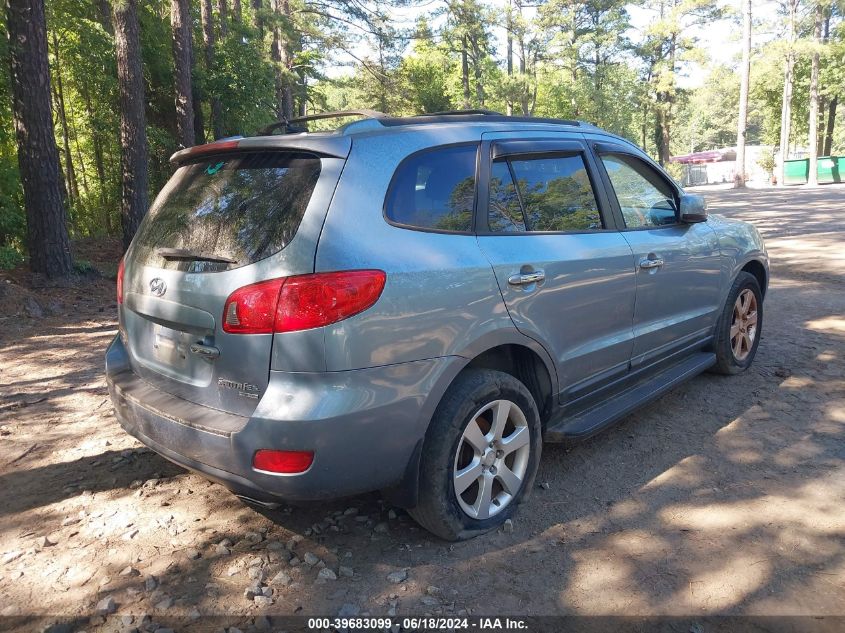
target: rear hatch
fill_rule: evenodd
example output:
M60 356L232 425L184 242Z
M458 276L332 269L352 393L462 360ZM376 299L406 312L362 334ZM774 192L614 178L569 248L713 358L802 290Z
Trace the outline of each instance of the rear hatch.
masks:
M239 334L223 331L225 299L239 288L265 280L313 272L316 243L344 159L321 156L303 151L244 151L210 154L205 149L201 154L187 157L153 204L125 257L124 292L120 313L121 324L134 372L157 388L193 402L240 415L251 415L268 382L273 334Z

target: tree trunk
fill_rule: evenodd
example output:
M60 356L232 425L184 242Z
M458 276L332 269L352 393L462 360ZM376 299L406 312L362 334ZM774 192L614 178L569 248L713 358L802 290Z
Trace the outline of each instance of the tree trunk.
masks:
M836 112L838 104L838 96L834 95L831 99L828 105L828 112L826 120L826 130L822 155L826 156L830 156L832 151L833 137L835 124Z
M820 55L819 50L821 43L823 20L823 10L821 2L817 0L815 9L814 28L814 49L812 55L810 86L809 129L809 164L808 185L818 185L817 171L818 153L818 126L819 104L819 75Z
M824 152L826 137L826 125L827 103L826 96L820 93L819 102L819 129L822 132L818 135L817 152L818 156L824 156L828 155ZM824 12L824 23L822 41L824 45L828 45L830 33L830 22L832 13L832 9L829 5Z
M201 94L195 86L192 90L193 108L193 121L195 137L195 144L199 145L206 143L207 140L205 130L205 119L202 107L202 101Z
M263 40L264 36L264 21L261 15L263 8L263 0L252 0L253 16L253 27L258 31L260 40Z
M214 58L215 38L213 21L212 16L212 7L211 0L200 0L202 31L205 56L206 74L206 80L209 81L214 72ZM222 105L218 96L213 94L209 98L211 110L211 123L213 135L216 140L225 136L222 119L223 115Z
M741 71L741 80L737 140L735 186L739 188L745 187L746 175L745 165L746 143L746 133L750 71L751 33L751 0L743 0L743 51Z
M467 39L466 35L462 35L461 40L461 64L463 95L463 103L462 107L465 109L471 108L469 77L468 57L467 44Z
M282 43L281 28L277 22L272 28L271 59L274 64L276 100L276 110L278 118L288 120L293 117L293 96L289 78L287 66L289 58L289 51L286 45ZM273 0L272 7L274 14L279 18L283 15L289 15L289 7L287 3L280 0Z
M508 0L506 19L506 31L507 35L506 42L506 53L507 75L510 79L513 75L513 18L512 13L513 9L512 4L513 0ZM509 93L506 103L506 114L510 117L513 113L513 101Z
M242 21L242 0L233 0L232 9L232 19L234 23L240 24Z
M479 44L477 35L473 35L469 39L472 51L473 65L473 72L475 80L476 96L479 106L483 108L485 104L485 94L482 76L482 69L481 65L483 57L483 53Z
M103 215L104 225L107 235L111 235L113 231L111 221L111 212L109 208L107 194L107 180L104 163L104 156L101 135L94 121L94 111L90 96L86 87L82 86L82 92L89 124L93 148L95 167L97 173L100 189L100 204Z
M87 174L85 163L81 150L78 131L76 123L77 119L72 100L69 104L70 120L70 131L73 137L79 171L81 175L82 188L86 201L89 196L89 190Z
M189 0L171 0L172 48L175 68L174 77L177 142L181 148L189 147L195 144L194 112L192 85L192 32Z
M145 101L138 18L138 0L115 0L113 16L114 20L120 109L121 179L121 214L124 249L128 247L148 207L148 157L144 107Z
M51 84L54 94L54 101L62 132L62 152L64 156L65 179L69 205L69 214L72 226L78 227L74 224L73 209L80 200L80 195L72 158L63 85L61 77L61 61L57 36L53 32L54 57L56 61L56 71L54 75L55 80Z
M216 0L217 9L220 28L221 37L224 38L228 35L228 11L227 0Z
M520 103L523 116L529 116L529 98L527 78L527 68L526 59L527 55L525 47L524 37L521 33L518 42L520 51L519 72L522 83L520 99Z
M111 8L108 0L96 0L97 17L106 32L113 37L114 33L114 29L112 23Z
M779 184L784 185L785 169L785 163L788 159L790 134L791 130L792 100L795 58L794 47L796 31L796 17L798 0L789 0L789 25L788 48L784 71L784 86L782 100L781 131L780 136L780 165Z
M669 89L663 91L662 94L658 94L658 100L663 106L657 108L657 118L659 130L657 147L658 151L659 162L661 166L665 166L670 161L671 155L671 139L672 107L674 100L674 91L675 87L674 78L675 69L674 65L676 52L677 34L672 34L670 41L668 57L668 71L671 80Z
M61 176L51 110L50 79L45 11L43 0L6 0L5 5L9 44L12 102L18 154L18 160L27 218L27 243L31 271L53 278L67 276L73 270L66 220L65 196Z

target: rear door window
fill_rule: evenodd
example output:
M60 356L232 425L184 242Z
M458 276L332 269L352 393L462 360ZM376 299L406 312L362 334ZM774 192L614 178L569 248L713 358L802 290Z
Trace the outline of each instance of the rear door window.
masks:
M393 223L413 228L451 232L467 232L471 231L475 197L475 180L477 144L437 148L413 155L401 163L395 174L389 190L385 206L385 216Z
M599 230L603 227L601 215L582 154L549 157L521 158L498 160L492 165L488 223L491 232L561 232Z
M212 156L182 165L158 197L138 230L133 254L137 261L147 265L197 272L225 270L254 263L278 252L292 240L300 224L320 174L321 160L311 154L269 152Z
M489 229L493 232L522 232L526 231L524 216L520 200L508 162L500 159L492 164L490 183L490 196L488 213Z

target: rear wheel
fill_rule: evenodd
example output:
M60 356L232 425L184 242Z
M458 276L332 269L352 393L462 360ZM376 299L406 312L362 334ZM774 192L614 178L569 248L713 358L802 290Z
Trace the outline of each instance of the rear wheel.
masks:
M729 293L717 327L714 347L717 357L717 363L714 368L717 373L732 375L745 371L752 363L758 347L762 330L763 305L762 294L758 281L752 274L740 272L734 282Z
M423 527L447 540L462 540L496 528L512 515L518 505L530 493L538 466L542 443L539 416L535 403L529 391L520 381L505 373L488 370L469 370L460 375L449 389L435 412L425 443L421 464L419 504L409 512Z

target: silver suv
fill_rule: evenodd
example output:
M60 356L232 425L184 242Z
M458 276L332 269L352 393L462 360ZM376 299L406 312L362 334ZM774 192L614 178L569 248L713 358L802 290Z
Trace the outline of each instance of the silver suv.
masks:
M107 382L122 428L168 459L211 478L254 504L326 499L379 490L429 530L446 539L462 539L500 526L531 491L543 443L585 439L706 368L733 375L750 366L760 339L769 262L763 242L753 226L706 214L703 198L685 194L662 169L633 144L583 122L505 116L476 110L396 119L365 110L361 118L331 132L306 132L314 116L283 122L256 137L229 139L180 151L171 158L178 169L149 211L121 265L118 277L119 333L106 353Z

